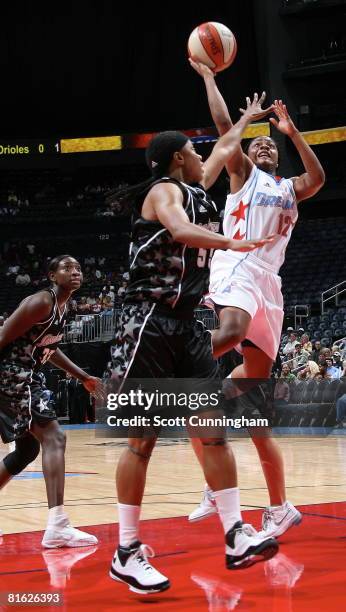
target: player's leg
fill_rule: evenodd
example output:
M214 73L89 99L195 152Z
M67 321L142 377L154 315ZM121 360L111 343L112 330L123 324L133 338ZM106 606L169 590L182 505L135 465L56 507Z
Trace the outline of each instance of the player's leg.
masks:
M268 559L277 552L278 546L275 539L264 534L258 534L251 525L244 525L241 518L239 489L237 483L236 465L233 453L224 436L220 436L213 438L201 438L203 450L200 456L205 478L209 486L213 491L213 497L225 533L226 551L226 566L229 570L250 565L257 561Z
M0 463L0 490L11 480L13 476L17 475L23 471L28 465L36 459L40 451L40 443L29 433L22 436L15 441L15 449L7 455L4 458Z
M220 519L225 533L226 551L226 566L230 569L250 564L270 557L277 552L277 543L273 538L269 538L265 535L258 537L256 531L250 526L244 526L241 517L239 492L235 459L232 450L228 444L224 427L216 425L206 428L203 424L202 418L223 417L223 410L214 411L209 409L200 413L201 423L196 426L189 425L189 435L193 438L199 437L202 448L202 453L197 451L206 481L213 491L213 495ZM218 369L217 365L213 358L209 332L199 323L193 330L192 337L186 341L185 357L187 361L181 365L187 367L188 362L192 378L198 374L200 388L207 392L211 390L213 381L220 385ZM198 387L195 380L194 390ZM198 447L194 442L194 448Z
M15 447L0 463L0 489L2 489L13 477L25 469L31 462L35 460L40 450L40 446L37 440L33 436L28 433L20 437L17 441L13 443ZM2 535L2 531L0 529L0 535Z
M70 524L64 506L65 464L65 453L66 439L64 433L56 420L46 420L46 422L42 422L42 412L40 423L33 421L31 427L31 431L40 443L42 448L42 466L46 487L49 511L47 527L41 544L46 548L89 546L97 543L97 537L74 528Z
M121 454L116 471L116 483L118 500L119 530L119 543L112 560L109 577L127 584L132 591L142 593L152 593L166 590L170 585L169 580L148 562L148 558L155 555L150 547L141 543L139 533L141 506L145 487L147 468L156 440L155 431L144 435L143 430L138 430L138 437L129 437L128 446ZM118 333L119 347L113 360L113 370L123 376L122 392L132 390L131 379L160 378L169 374L171 367L168 353L165 355L164 347L169 344L165 337L165 317L154 318L142 306L126 306L123 311ZM130 319L137 332L130 336L126 332ZM171 323L171 330L175 323Z
M123 451L118 463L116 473L116 483L118 498L119 530L119 544L111 564L110 577L121 582L127 583L132 591L142 593L160 592L169 588L170 584L167 578L153 567L148 561L148 557L154 556L152 549L139 540L139 528L141 508L145 485L148 464L156 442L156 436L146 436L141 438L129 438L127 449Z
M241 308L231 306L221 307L219 314L219 327L212 332L213 350L214 357L217 358L229 351L242 341L245 337L252 318L250 314Z
M301 520L301 513L286 499L285 472L283 456L279 445L268 428L250 428L249 432L254 443L259 457L269 493L270 505L264 512L262 523L263 527L262 532L277 537L282 534L293 525L299 524ZM237 379L243 378L250 379L269 379L272 367L272 360L263 350L250 346L243 346L244 359L243 364L232 371L232 378ZM261 392L260 387L251 392L258 395L253 400L260 413L266 416L265 398Z

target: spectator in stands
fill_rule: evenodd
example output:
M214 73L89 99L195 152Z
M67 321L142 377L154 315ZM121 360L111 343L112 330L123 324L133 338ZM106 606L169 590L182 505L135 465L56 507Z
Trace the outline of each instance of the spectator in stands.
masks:
M281 407L287 405L290 397L289 385L285 382L283 378L279 378L276 383L274 391L274 407Z
M291 333L288 341L285 345L283 349L283 354L287 357L294 354L294 350L296 345L300 343L299 342L295 333Z
M115 296L114 290L114 286L108 284L103 287L102 292L105 292L105 295L111 298L112 302L114 302ZM101 298L102 298L102 293L98 296Z
M341 359L341 355L339 351L333 351L333 355L332 353L333 359L333 365L340 370L340 376L342 375L343 369L343 363Z
M327 377L333 380L335 379L339 379L341 375L342 372L343 371L333 365L333 360L330 356L330 358L326 358L326 373Z
M340 427L346 427L346 361L343 361L343 368L342 375L340 378L341 383L339 388L337 392L336 411L336 419Z
M87 301L86 297L81 297L80 302L78 305L77 310L78 314L81 315L85 315L90 313L90 306L87 302Z
M93 314L97 314L101 313L102 309L101 299L97 299L96 303L91 305L90 308L90 312Z
M90 292L90 294L88 298L87 299L87 303L90 307L96 304L97 303L97 299L95 293L96 292Z
M99 281L101 280L102 276L102 272L98 269L95 268L94 274L96 279Z
M12 264L8 266L8 269L6 273L6 276L17 275L18 272L20 268L21 267L17 264L14 265Z
M126 289L127 285L127 282L125 281L124 280L118 290L117 294L119 299L122 300L125 294Z
M306 365L306 367L298 372L298 377L300 380L305 379L312 379L316 377L320 372L320 369L317 363L311 360L309 360Z
M321 365L326 365L326 360L327 358L331 358L331 351L329 348L325 347L321 349L318 359L318 364Z
M282 365L281 374L280 373L280 378L284 380L288 383L295 381L296 381L296 376L291 372L291 368L290 364L284 362Z
M33 256L35 252L35 245L31 243L28 243L26 246L27 251L30 256Z
M301 342L301 340L302 336L305 332L304 328L301 327L299 328L298 329L297 335Z
M18 274L16 277L15 282L17 286L21 286L24 287L30 285L31 281L29 274L22 269L20 269Z
M292 370L295 373L299 370L308 362L310 356L308 352L304 349L303 349L301 344L300 343L296 343L294 351L294 357L293 361Z
M305 350L311 354L312 352L312 344L309 338L309 335L305 333L301 336L301 337L300 341L303 348Z
M311 357L314 362L318 363L319 356L321 351L321 342L318 340L317 339L314 343L314 348L313 348Z
M1 328L4 324L4 320L5 321L3 316L1 314L0 316L0 326Z

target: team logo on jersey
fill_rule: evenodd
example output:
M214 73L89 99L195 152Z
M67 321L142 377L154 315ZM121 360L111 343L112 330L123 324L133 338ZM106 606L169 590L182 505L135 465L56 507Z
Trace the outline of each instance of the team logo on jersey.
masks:
M293 209L295 203L291 199L287 198L285 201L282 196L274 195L269 195L263 192L256 192L254 199L254 205L266 207L279 207L286 210L289 209Z
M42 346L52 345L57 343L63 338L63 334L56 335L47 334L49 335L44 336L37 344L37 346L41 347Z

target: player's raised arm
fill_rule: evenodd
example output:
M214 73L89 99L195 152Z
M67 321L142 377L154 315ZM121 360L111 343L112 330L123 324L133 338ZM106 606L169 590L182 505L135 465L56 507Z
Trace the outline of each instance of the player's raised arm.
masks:
M190 65L204 80L207 94L209 107L213 121L220 135L221 136L227 132L233 125L228 108L224 99L215 82L215 75L211 69L203 63L195 61L191 58L189 58Z
M275 100L273 109L278 119L270 118L270 122L282 133L286 135L291 139L299 154L305 169L305 173L293 179L293 184L298 202L311 197L321 189L325 181L325 173L318 159L313 151L294 124L288 112L285 104L280 100Z

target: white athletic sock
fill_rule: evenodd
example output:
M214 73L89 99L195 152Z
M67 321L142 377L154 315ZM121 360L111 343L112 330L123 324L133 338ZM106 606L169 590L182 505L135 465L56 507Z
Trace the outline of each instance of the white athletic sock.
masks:
M48 514L47 530L58 529L66 526L69 522L68 517L66 513L63 505L59 505L49 509Z
M236 522L241 521L240 502L239 487L236 487L213 492L213 497L216 503L225 534L231 529Z
M138 540L139 526L139 521L141 508L140 506L130 505L118 503L119 525L119 545L125 547L129 547L134 541Z

